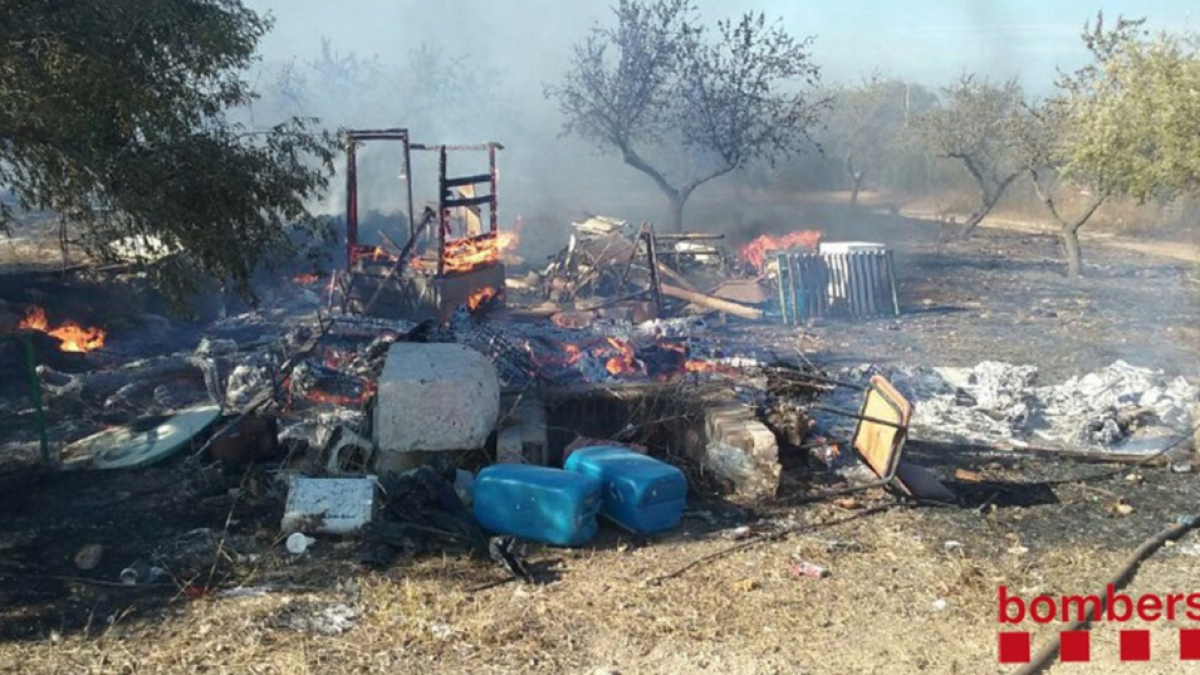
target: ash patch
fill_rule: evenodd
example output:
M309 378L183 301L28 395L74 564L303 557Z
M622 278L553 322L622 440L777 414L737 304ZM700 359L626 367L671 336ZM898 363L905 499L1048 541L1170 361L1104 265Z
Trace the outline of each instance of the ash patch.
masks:
M915 407L910 427L914 436L934 440L1021 445L1048 444L1099 450L1154 453L1168 440L1195 423L1188 408L1200 400L1200 387L1179 376L1170 380L1163 371L1136 367L1120 360L1098 371L1071 378L1059 384L1039 386L1037 367L986 361L970 368L949 368L856 366L836 372L837 379L864 385L876 373L888 378ZM824 398L825 405L855 411L861 400L860 392L840 388ZM853 431L846 420L822 414L816 416L819 428L839 434Z

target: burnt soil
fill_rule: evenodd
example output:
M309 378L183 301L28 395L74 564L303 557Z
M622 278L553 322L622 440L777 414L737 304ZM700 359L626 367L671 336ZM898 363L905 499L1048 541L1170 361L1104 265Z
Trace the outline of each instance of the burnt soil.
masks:
M592 672L606 668L625 673L997 673L997 587L1022 596L1094 593L1138 543L1198 507L1200 484L1195 473L948 452L911 443L909 455L948 483L963 499L959 507L912 507L875 491L840 502L790 506L787 497L807 487L804 474L792 470L780 499L751 503L723 498L699 488L691 497L683 528L651 540L634 539L606 527L594 545L572 550L533 547L528 557L553 573L550 584L487 586L505 577L498 567L453 554L398 560L383 571L358 566L356 541L322 538L304 558L289 557L277 533L284 495L269 464L245 468L205 467L182 456L164 465L128 472L46 475L36 470L30 443L8 443L0 468L0 668L14 672L414 672ZM1066 280L1053 237L985 230L964 241L935 224L876 215L856 228L834 228L828 239L883 238L897 249L904 315L865 323L825 322L799 332L730 323L730 332L751 334L821 364L894 363L966 366L988 359L1037 364L1048 383L1123 360L1196 378L1200 338L1200 291L1194 267L1114 249L1088 248L1085 279ZM1089 672L1154 673L1189 672L1178 659L1176 632L1188 620L1175 619L1094 627ZM1146 561L1126 591L1131 594L1194 592L1200 575L1200 538L1191 533ZM157 550L174 562L164 577L149 585L128 587L116 583L122 567ZM1150 663L1124 665L1117 660L1118 628L1150 628L1154 655ZM332 609L350 611L354 625L342 633L302 619ZM72 559L88 543L104 546L98 567L80 571ZM798 560L829 568L828 579L793 578L788 569ZM1024 623L1036 650L1057 627ZM729 531L744 524L763 537L735 542ZM983 483L956 482L959 467L981 473ZM263 591L243 598L218 594L237 586Z

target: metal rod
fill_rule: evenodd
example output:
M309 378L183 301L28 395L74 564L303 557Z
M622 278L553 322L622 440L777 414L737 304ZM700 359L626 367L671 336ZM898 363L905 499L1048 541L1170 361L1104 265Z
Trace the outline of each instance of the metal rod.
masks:
M18 341L23 343L30 388L30 399L35 411L35 422L37 429L41 457L44 468L52 469L54 465L50 455L45 414L43 406L41 383L36 371L37 364L35 348L30 338L26 336Z
M499 150L503 150L504 146L500 143L491 142L491 143L450 145L444 144L431 144L415 143L411 145L412 150L425 151L486 151L492 149Z
M892 297L895 316L900 316L900 307L898 299L898 293L894 268L894 258L891 250L887 251L887 268L888 276L891 286Z
M663 310L662 291L661 281L658 272L657 255L652 224L650 225L643 235L647 243L648 250L647 254L651 281L651 288L657 311L661 315Z
M794 280L785 282L784 266L782 260L782 255L776 254L775 257L777 273L777 284L781 317L784 325L792 325L789 319L787 300L787 294L785 290L786 283L794 283Z
M448 188L478 184L492 181L492 174L480 174L469 176L447 179L446 184Z
M822 406L814 406L809 407L810 410L816 410L821 411L883 425L898 429L905 429L905 426L894 421L878 418L860 413Z
M789 286L793 311L793 315L796 319L795 325L800 325L802 316L801 311L802 302L797 288L797 271L795 263L795 257L787 252L784 256L787 262L789 281Z
M354 263L354 255L357 248L358 210L357 195L356 156L356 143L352 136L347 142L346 155L347 159L346 186L347 190L346 221L347 232L346 236L347 270L351 269Z
M411 160L410 141L406 130L402 139L403 147L403 153L405 170L407 198L407 211L410 239L415 239L417 235L417 229L415 218L413 195L413 176Z
M447 171L447 152L444 146L439 146L438 209L438 243L436 272L439 277L443 275L445 270L445 256L446 230L448 226L449 212L446 204L447 196L445 183Z
M375 291L370 299L360 312L367 315L379 298L387 282L398 273L402 271L412 253L418 239L428 225L435 217L431 210L427 208L415 233L401 250L396 262L378 283Z
M637 257L638 248L644 240L644 234L648 223L643 221L636 234L634 240L634 247L631 252L630 257L621 276L617 291L619 293L623 292L626 286L631 269Z
M496 158L496 144L488 144L488 152L490 183L490 196L489 207L490 231L495 234L498 230L498 174Z
M725 238L725 234L686 233L685 233L679 234L664 234L656 235L656 238L661 241L696 240L721 240Z

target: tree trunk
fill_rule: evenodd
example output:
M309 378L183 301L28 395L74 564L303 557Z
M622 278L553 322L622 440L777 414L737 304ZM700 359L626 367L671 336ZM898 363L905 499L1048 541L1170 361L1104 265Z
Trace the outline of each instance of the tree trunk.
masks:
M1082 264L1082 259L1081 248L1078 233L1078 228L1064 226L1061 230L1062 239L1065 247L1068 267L1068 277L1072 279L1076 279L1080 277Z
M856 206L860 190L863 182L864 172L857 170L855 166L853 151L846 153L844 164L848 175L851 180L852 188L850 202L851 208Z
M852 178L853 181L852 186L852 190L850 202L851 207L856 207L859 195L864 179L864 174L860 172L854 174Z
M962 238L968 238L991 210L991 206L981 206L969 215L967 219L965 228L962 234Z
M669 231L676 233L683 233L683 211L688 195L684 193L677 193L674 195L669 196Z

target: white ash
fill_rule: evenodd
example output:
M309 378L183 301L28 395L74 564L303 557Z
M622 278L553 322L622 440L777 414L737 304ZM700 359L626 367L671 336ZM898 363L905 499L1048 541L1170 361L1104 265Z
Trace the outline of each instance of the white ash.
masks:
M1180 376L1170 380L1162 371L1136 367L1121 360L1104 369L1053 385L1037 386L1037 367L988 361L971 368L855 367L836 372L835 378L864 385L873 373L883 374L915 406L910 427L913 438L1021 445L1057 445L1075 448L1129 452L1155 452L1193 423L1188 407L1200 399L1200 388ZM856 411L862 397L859 392L841 387L823 398L823 405ZM852 429L853 421L821 413L816 416L821 428L843 434Z
M226 389L226 402L228 406L235 409L240 408L248 404L262 391L272 386L271 369L269 365L271 360L268 356L255 353L254 357L235 367L230 374Z
M635 330L638 334L660 338L701 338L707 333L707 325L702 317L684 317L684 318L656 319L644 322L635 326Z
M223 355L229 355L237 352L239 348L237 341L230 339L211 339L205 336L199 342L194 352L197 357L207 357Z

